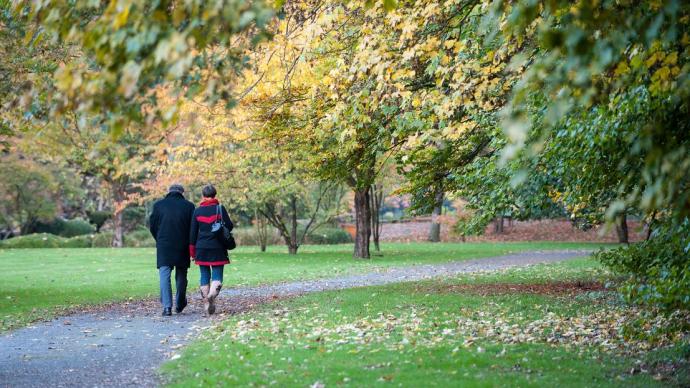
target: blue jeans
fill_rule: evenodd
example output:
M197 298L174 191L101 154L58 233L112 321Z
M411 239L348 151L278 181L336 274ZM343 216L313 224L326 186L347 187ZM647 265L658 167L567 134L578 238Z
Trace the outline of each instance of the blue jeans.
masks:
M200 286L209 285L211 280L223 282L223 270L224 266L220 265L211 267L209 266L203 266L199 265L200 273Z
M172 300L171 277L173 267L169 266L162 266L159 268L160 288L160 301L164 308L172 308ZM175 267L176 297L176 306L182 306L185 304L187 283L187 268Z

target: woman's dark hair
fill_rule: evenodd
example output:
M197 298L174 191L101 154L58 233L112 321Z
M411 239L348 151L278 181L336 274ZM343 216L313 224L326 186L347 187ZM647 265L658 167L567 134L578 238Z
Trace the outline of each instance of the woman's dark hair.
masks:
M215 198L217 194L217 192L215 188L212 184L207 184L209 185L204 186L202 190L202 193L203 197L210 198Z

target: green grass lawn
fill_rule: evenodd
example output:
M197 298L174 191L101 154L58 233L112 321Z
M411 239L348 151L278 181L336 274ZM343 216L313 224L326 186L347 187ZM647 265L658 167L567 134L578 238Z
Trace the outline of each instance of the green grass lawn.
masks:
M519 293L482 294L452 291L453 287L484 286L498 283L522 284L606 280L610 275L591 259L578 259L568 262L486 274L465 275L442 281L429 281L316 293L288 301L280 301L257 310L233 316L205 332L202 339L188 346L161 368L163 377L172 386L365 386L387 385L402 386L650 386L689 383L687 375L660 381L654 366L687 356L690 347L686 344L647 354L634 352L644 346L645 342L623 340L619 318L633 314L635 310L622 304L612 293L598 291L573 295L550 295ZM637 366L640 373L630 373Z
M28 249L0 250L0 308L1 330L11 329L43 317L51 317L62 309L105 302L157 297L157 272L155 266L155 250L146 248L125 248L121 249L95 248L91 249ZM301 247L298 256L289 256L284 247L272 247L263 254L253 247L243 247L232 252L233 265L226 268L225 283L229 287L333 276L341 274L368 271L383 267L464 260L527 250L570 248L598 248L601 244L530 242L526 243L463 243L433 244L429 243L383 244L383 256L375 256L370 260L356 260L351 257L352 245L312 246ZM195 286L199 271L193 267L189 276L191 288Z

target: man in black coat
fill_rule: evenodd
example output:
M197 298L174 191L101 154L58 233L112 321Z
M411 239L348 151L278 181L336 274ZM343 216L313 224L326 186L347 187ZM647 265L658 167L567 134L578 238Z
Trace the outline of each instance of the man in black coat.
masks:
M187 271L190 266L189 245L189 239L191 219L195 208L194 204L184 198L184 187L178 184L173 184L165 198L158 201L154 204L152 213L149 220L150 231L156 241L157 255L157 267L159 271L161 300L164 316L170 316L172 307L171 274L175 267L176 293L176 312L180 314L187 304L186 294L187 282Z

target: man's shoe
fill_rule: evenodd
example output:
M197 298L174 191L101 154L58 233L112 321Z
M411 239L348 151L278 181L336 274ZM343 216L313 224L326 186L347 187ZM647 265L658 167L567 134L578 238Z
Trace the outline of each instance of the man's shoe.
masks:
M185 299L181 305L176 306L175 311L178 314L182 312L187 305L188 303L186 299Z
M171 308L164 308L162 314L162 316L170 316L172 315Z

